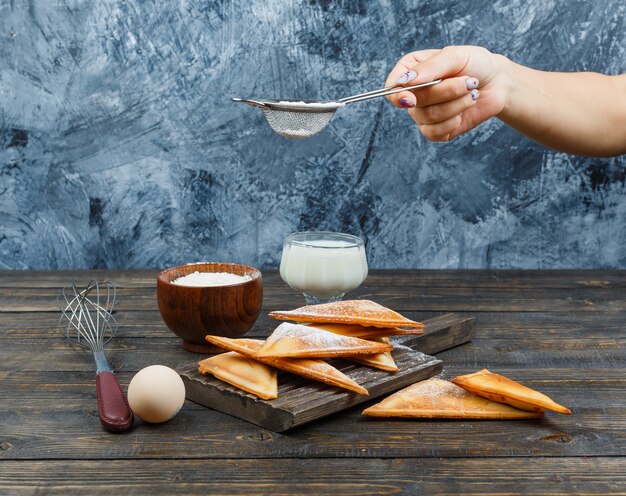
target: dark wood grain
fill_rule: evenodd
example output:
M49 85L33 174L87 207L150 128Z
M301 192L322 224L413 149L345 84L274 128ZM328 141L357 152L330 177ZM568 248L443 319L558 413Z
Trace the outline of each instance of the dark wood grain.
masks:
M626 270L578 270L574 269L562 270L518 270L514 269L498 270L470 269L425 269L405 271L373 269L363 285L373 288L391 285L397 287L430 288L449 287L478 289L483 288L558 288L565 289L581 287L602 288L626 288ZM114 281L119 288L139 287L154 288L158 272L166 267L156 269L128 270L0 270L0 287L11 288L60 288L72 282L83 285L94 279ZM262 269L265 286L273 290L286 287L276 269ZM293 290L294 295L299 294Z
M542 289L488 288L478 290L467 288L421 288L411 287L401 291L388 286L373 289L360 288L350 293L351 298L362 299L371 299L400 312L413 311L461 312L469 311L494 312L502 311L561 312L617 312L626 310L626 288L576 288L565 291L557 288ZM57 290L53 288L36 289L28 288L24 289L18 294L8 288L0 288L0 312L57 312L56 302ZM154 289L146 288L120 288L118 292L118 302L116 306L118 311L136 310L153 311L158 309ZM263 309L267 311L278 309L292 309L305 304L298 295L293 295L288 288L283 288L279 291L267 294L264 298ZM470 308L467 301L473 302Z
M156 302L156 270L123 271L0 271L0 494L286 494L296 492L302 494L626 494L624 475L626 468L626 271L374 271L363 286L349 296L369 297L420 321L454 311L476 319L476 337L469 343L437 354L444 363L443 377L450 378L486 367L547 394L574 410L571 416L549 414L541 421L429 421L370 419L359 414L369 402L279 434L189 401L175 418L161 426L137 422L128 435L110 435L99 426L94 392L94 370L90 355L70 349L57 335L56 293L70 281L87 282L94 277L113 280L119 287L118 317L121 334L106 350L124 389L138 369L156 362L174 367L190 362L190 355L162 322ZM301 296L284 285L275 271L263 271L265 296L264 309L249 336L266 337L277 323L266 317L269 310L294 308L303 304Z
M619 337L624 329L624 317L622 313L589 312L581 313L559 312L463 312L466 316L475 318L480 328L479 339L495 339L526 338L534 342L542 342L546 340L578 340L592 345L597 339L613 339ZM0 339L26 338L39 339L45 338L58 339L58 312L5 312L0 315ZM152 311L118 311L116 315L120 328L120 339L127 337L152 339L172 336L156 309ZM247 335L251 337L265 337L277 326L277 321L268 317L268 312L263 310L254 326ZM421 321L442 315L442 312L421 312L409 311L403 313L411 319Z
M441 459L385 459L355 460L351 458L316 460L297 458L277 461L264 459L246 460L233 459L168 461L156 460L109 461L105 464L97 461L79 460L40 463L28 461L3 463L4 470L0 472L0 493L18 496L37 494L71 496L79 494L102 495L120 494L149 495L164 494L193 496L220 495L285 495L289 494L365 496L406 494L447 495L521 494L528 495L568 495L577 494L622 495L626 493L626 461L622 458L579 458L523 459L506 457L497 459L471 458Z

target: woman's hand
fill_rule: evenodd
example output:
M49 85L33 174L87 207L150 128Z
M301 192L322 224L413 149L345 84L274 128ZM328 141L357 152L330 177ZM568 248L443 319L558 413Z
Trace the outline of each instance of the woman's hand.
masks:
M430 87L394 94L387 97L397 107L408 109L409 114L418 125L421 132L427 139L434 141L448 141L469 130L488 119L499 114L505 108L509 84L507 71L507 58L493 54L484 48L469 46L452 46L441 49L412 52L402 57L388 76L385 86L401 84L406 86L429 82L438 79L444 79L441 83Z

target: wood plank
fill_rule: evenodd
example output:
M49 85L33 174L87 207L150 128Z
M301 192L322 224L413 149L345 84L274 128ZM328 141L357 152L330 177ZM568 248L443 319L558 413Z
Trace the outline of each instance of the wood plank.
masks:
M24 412L33 409L56 411L61 412L66 408L90 408L93 404L95 372L86 370L78 372L18 371L0 372L0 393L6 409ZM626 383L623 379L623 369L542 369L539 376L536 371L523 368L506 368L504 374L557 398L563 397L565 402L585 408L595 406L606 408L626 408L623 393L626 393ZM453 371L447 366L441 376L449 380L457 375L473 372L477 369L470 365L455 365ZM122 386L127 386L134 372L117 372L117 376ZM26 392L30 393L26 402L24 399ZM193 407L195 403L187 403L187 407ZM197 406L198 409L205 410L205 407ZM67 396L63 402L63 395Z
M447 366L470 364L476 367L511 367L516 368L527 367L536 371L544 368L625 369L626 339L622 334L615 338L591 339L583 341L574 338L530 340L523 335L496 341L482 338L480 327L475 339L466 345L442 353ZM78 371L91 370L93 365L91 356L87 352L75 349L61 339L17 339L1 340L0 361L4 370L45 371ZM189 353L183 350L179 339L171 335L157 339L147 339L124 336L111 342L105 351L115 371L135 371L148 365L159 363L172 367L186 364L203 356Z
M118 288L139 287L155 287L157 274L160 270L154 269L85 269L63 270L6 270L0 270L0 288L48 288L59 289L74 283L80 286L86 286L91 280L106 280L113 281Z
M103 430L98 419L94 396L80 408L46 409L26 408L15 411L2 411L3 427L0 442L4 447L0 453L0 459L63 459L74 458L118 459L149 458L185 459L204 458L306 458L381 457L405 458L420 457L481 457L622 456L626 451L626 413L623 407L613 408L598 406L575 408L573 417L550 414L544 420L512 421L472 421L367 419L362 416L360 407L313 422L286 433L276 433L223 413L188 403L172 421L161 425L147 425L138 420L131 431L121 436L115 436Z
M493 270L475 269L405 269L400 271L391 269L371 269L367 279L364 284L369 287L388 286L391 280L396 287L433 288L437 287L494 288L568 288L585 287L626 288L626 270L554 269L550 270L504 269ZM157 273L161 269L114 269L86 270L0 270L0 287L15 288L40 288L44 287L59 288L71 283L86 284L92 279L111 280L120 288L137 287L154 287ZM276 269L262 269L265 286L273 289L286 287Z
M409 348L427 350L431 353L436 353L470 341L475 335L474 319L447 314L424 322L424 333L419 335L397 336L393 338L394 349L392 354L399 369L397 373L391 374L361 365L338 360L329 361L351 379L367 389L369 397L288 374L279 374L278 398L271 400L262 400L216 378L198 373L197 360L177 369L185 383L187 399L256 424L276 432L283 432L390 393L441 372L443 365L440 360Z
M506 457L495 459L474 459L468 458L446 459L328 459L324 460L292 459L280 461L227 459L219 460L141 460L119 461L75 460L48 462L12 461L0 462L0 493L18 496L36 494L70 496L79 494L102 495L119 494L204 496L208 494L235 495L268 494L277 495L298 494L328 496L420 494L511 495L568 495L583 494L622 495L626 493L626 458L575 458L525 459Z
M425 289L413 287L397 288L390 282L387 286L375 288L372 292L369 287L360 287L349 294L352 299L370 299L401 312L411 311L464 312L470 311L507 312L611 312L626 311L626 288L587 287L566 289L556 288L531 289L517 288L485 288L481 289L450 287ZM20 288L18 292L12 288L0 288L0 312L58 312L56 300L58 292L57 288ZM138 288L118 288L117 311L157 311L156 288ZM263 310L292 309L305 303L288 289L270 291L266 289L263 304Z
M476 336L476 332L475 319L454 314L445 314L424 321L424 334L397 336L390 338L390 340L394 345L405 346L427 354L435 354L472 341Z
M507 339L524 337L532 341L548 339L581 340L591 340L620 337L623 333L626 312L590 312L582 313L560 312L466 312L462 314L475 318L480 328L480 339ZM25 338L39 339L46 338L58 339L59 335L57 326L59 313L47 312L34 313L22 312L3 313L0 322L0 339ZM116 314L120 327L121 338L128 336L151 339L171 336L157 311L123 311ZM268 312L264 310L248 336L257 337L266 336L279 322L267 316ZM411 312L403 312L409 319L421 321L441 315L441 312Z

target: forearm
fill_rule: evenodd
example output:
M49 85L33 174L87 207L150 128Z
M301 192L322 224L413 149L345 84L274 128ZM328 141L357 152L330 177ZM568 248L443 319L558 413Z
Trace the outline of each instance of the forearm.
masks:
M553 73L534 70L514 63L502 56L501 61L506 75L507 93L505 107L496 117L537 142L562 152L594 156L610 156L626 153L626 76L609 76L593 73Z

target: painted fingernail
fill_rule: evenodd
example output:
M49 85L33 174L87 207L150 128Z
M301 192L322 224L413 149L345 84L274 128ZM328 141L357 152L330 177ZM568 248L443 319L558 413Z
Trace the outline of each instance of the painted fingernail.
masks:
M415 107L415 103L406 98L402 98L399 102L401 106L405 107L406 108L411 108Z
M479 90L475 89L470 92L470 93L472 100L476 101L479 98L480 94Z
M478 87L479 85L479 83L478 79L474 78L468 78L466 81L466 86L468 90L474 89Z
M395 82L398 84L405 84L411 81L417 77L417 73L416 72L412 70L408 70Z

